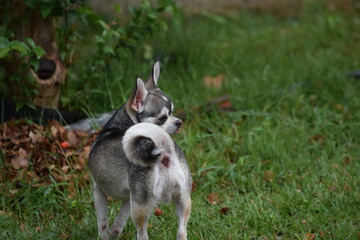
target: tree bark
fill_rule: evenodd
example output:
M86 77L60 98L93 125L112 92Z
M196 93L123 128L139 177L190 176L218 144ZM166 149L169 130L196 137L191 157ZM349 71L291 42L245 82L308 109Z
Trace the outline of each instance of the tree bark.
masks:
M44 49L46 53L40 60L39 64L39 68L36 73L33 69L29 69L28 74L31 74L35 78L37 94L31 99L22 99L22 96L15 96L15 99L21 99L25 101L31 102L35 105L48 108L57 108L59 104L61 85L65 80L66 76L66 70L65 66L60 59L57 44L55 38L55 34L54 19L51 17L43 18L38 11L28 8L23 1L16 1L11 1L10 10L13 14L12 21L7 25L14 33L16 39L21 40L25 38L32 38L36 44ZM7 74L10 75L15 74L23 60L16 55L14 55L14 61L4 63L7 70ZM19 84L7 79L8 85L13 94L19 94Z

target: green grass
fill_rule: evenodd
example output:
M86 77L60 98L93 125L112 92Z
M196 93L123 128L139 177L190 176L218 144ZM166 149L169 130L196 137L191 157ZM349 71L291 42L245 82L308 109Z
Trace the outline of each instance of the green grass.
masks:
M232 18L195 17L171 23L167 29L156 34L146 43L152 46L154 55L162 55L162 72L159 85L173 100L177 109L181 109L186 121L182 130L175 138L186 154L196 186L193 196L193 209L188 229L188 239L306 239L310 232L318 239L358 239L360 231L360 180L359 176L360 166L360 80L345 78L346 73L360 68L360 18L342 12L330 11L315 5L308 5L298 18L281 20L273 16L259 15L243 12ZM1 194L0 239L96 239L97 234L95 214L91 194L91 186L79 187L76 195L69 197L70 193L63 187L56 184L35 188L28 185L15 186L11 183L3 183L1 188L11 190ZM114 78L91 84L97 87L91 90L87 109L94 113L106 111L119 107L126 98L136 76L147 77L151 64L141 58L142 46L130 61L114 66ZM150 221L149 235L151 239L174 239L176 232L176 219L174 206L162 206L165 215L158 217L153 216ZM203 83L204 76L223 74L228 78L222 89L209 89ZM223 111L209 104L210 100L226 94L230 96L233 111ZM130 220L121 239L134 239L137 233ZM212 193L219 194L220 202L210 205L206 197ZM114 218L119 208L119 203L111 202L110 216ZM224 206L230 209L227 215L219 213Z

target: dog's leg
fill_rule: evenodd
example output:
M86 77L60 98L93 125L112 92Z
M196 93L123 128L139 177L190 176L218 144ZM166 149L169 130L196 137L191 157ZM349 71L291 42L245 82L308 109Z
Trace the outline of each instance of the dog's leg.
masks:
M137 240L149 240L147 230L148 219L153 207L149 205L145 205L139 204L132 200L131 205L131 214L132 220L137 230Z
M109 238L109 223L107 215L107 200L106 196L100 188L95 184L93 192L94 202L96 211L98 228L99 236L104 240L110 239Z
M177 210L179 226L177 235L177 239L180 240L186 240L187 238L187 223L190 216L191 208L191 200L190 195L185 196L187 197L181 197L181 200L177 201Z
M115 220L111 228L110 232L112 236L117 236L121 234L126 223L130 215L130 202L128 199L127 201L123 201L123 203L119 214Z

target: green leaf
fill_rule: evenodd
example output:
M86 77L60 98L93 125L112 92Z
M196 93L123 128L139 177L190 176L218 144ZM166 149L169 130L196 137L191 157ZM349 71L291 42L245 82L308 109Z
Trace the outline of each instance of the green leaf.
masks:
M6 57L7 56L9 51L10 51L10 48L8 47L3 47L1 48L0 49L0 59Z
M11 49L19 51L21 53L25 54L29 54L30 50L28 46L25 43L18 40L12 40L14 41L10 42L9 47L10 45Z
M0 58L3 58L7 56L9 51L10 51L9 42L9 40L8 39L4 37L0 37Z
M52 8L49 6L44 6L40 9L42 17L45 18L51 13Z
M98 21L97 21L104 29L108 29L108 26L104 21L100 20Z
M4 47L8 47L9 44L9 40L8 39L4 37L0 37L0 49Z
M39 61L34 59L33 58L30 62L30 65L36 73L37 69L38 71L39 65Z
M38 46L35 46L33 50L35 54L36 54L38 58L42 56L46 53L44 49Z
M147 14L148 18L155 20L157 17L158 16L154 13L152 12Z
M107 45L105 46L104 46L103 50L105 54L107 54L114 55L115 54L114 50L109 46Z
M35 48L36 45L34 41L32 40L34 39L28 38L24 38L24 40L31 48Z
M115 11L115 13L120 14L122 11L122 7L119 3L115 3L114 9Z

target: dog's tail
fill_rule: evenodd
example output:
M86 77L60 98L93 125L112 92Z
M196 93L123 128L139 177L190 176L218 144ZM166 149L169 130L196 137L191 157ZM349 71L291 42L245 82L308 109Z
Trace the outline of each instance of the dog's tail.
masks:
M174 145L173 141L167 132L160 127L154 124L150 123L140 123L132 126L126 131L122 141L122 146L127 158L134 164L146 167L146 166L150 166L158 160L162 156L165 154L167 155L171 155L175 152Z

